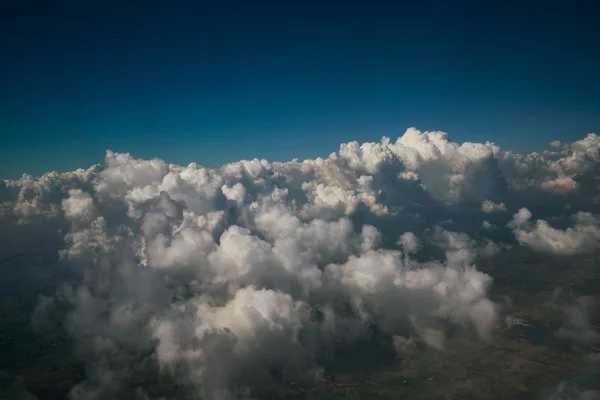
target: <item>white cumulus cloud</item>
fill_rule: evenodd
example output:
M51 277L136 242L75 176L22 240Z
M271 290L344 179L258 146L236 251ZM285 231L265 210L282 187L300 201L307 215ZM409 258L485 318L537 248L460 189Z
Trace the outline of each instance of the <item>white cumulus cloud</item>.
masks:
M346 143L327 158L271 163L265 160L245 160L215 168L170 165L160 159L144 160L108 150L104 164L84 170L4 181L0 187L3 233L19 226L22 232L33 232L44 224L62 236L61 263L73 269L55 300L40 302L36 318L53 304L64 304L64 327L77 344L86 366L86 380L70 393L74 399L115 397L137 370L151 365L204 399L243 399L278 390L285 382L309 383L321 380L325 369L339 351L348 351L375 331L399 351L415 351L419 342L443 352L449 330L457 325L487 339L500 311L487 295L493 279L476 268L479 257L490 257L505 247L483 236L507 224L517 240L536 251L567 255L593 251L600 242L600 221L593 213L579 211L572 216L572 227L554 229L546 220L531 221L538 192L552 204L594 204L600 189L595 180L600 146L596 135L540 153L522 155L504 151L492 143L454 143L444 132L422 132L412 127L394 142L385 137L378 143ZM521 208L509 222L504 202Z

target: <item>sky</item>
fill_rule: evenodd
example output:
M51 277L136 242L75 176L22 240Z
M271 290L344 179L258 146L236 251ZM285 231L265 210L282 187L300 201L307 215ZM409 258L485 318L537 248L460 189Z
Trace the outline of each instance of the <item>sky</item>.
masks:
M457 1L341 2L125 1L7 1L0 5L0 136L0 178L15 178L25 172L36 175L49 170L67 171L103 161L106 149L185 165L190 162L211 166L252 157L280 160L325 156L338 149L340 142L373 141L384 135L395 138L412 125L422 130L446 130L454 141L493 141L506 148L529 152L552 140L575 140L600 129L600 26L597 22L598 7L590 2L547 2L543 5Z

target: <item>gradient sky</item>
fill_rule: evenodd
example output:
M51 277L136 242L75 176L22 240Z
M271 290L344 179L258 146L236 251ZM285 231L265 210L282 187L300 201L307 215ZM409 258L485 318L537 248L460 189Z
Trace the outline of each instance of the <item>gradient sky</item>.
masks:
M18 177L24 172L38 174L53 169L65 171L102 161L107 148L146 158L156 156L182 165L192 161L212 166L245 158L262 157L272 160L326 156L346 140L373 141L384 135L396 137L411 125L423 130L446 130L455 141L492 141L514 150L529 151L553 139L573 140L600 129L600 9L594 2L548 2L526 5L522 2L444 1L377 2L257 1L129 1L89 0L57 1L5 0L0 4L0 177Z

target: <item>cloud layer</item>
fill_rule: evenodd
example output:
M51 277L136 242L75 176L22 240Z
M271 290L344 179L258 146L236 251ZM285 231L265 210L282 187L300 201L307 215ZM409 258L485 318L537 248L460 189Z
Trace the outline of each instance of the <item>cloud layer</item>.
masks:
M600 245L597 171L600 154L600 138L593 134L578 142L556 145L542 152L522 155L504 151L492 143L453 143L444 132L421 132L411 127L394 143L386 137L378 143L346 143L326 159L269 163L264 160L246 160L214 168L170 165L159 159L145 160L107 151L105 164L64 174L52 172L37 178L26 176L0 185L2 231L59 232L64 244L57 251L75 275L53 298L42 301L36 311L40 316L53 307L61 310L69 333L79 345L81 359L88 362L87 379L71 393L74 399L110 398L129 382L139 368L154 368L204 399L239 399L279 390L291 381L303 384L318 382L338 353L373 337L397 351L406 351L406 344L419 342L442 351L453 326L486 340L496 320L499 308L487 297L492 278L476 269L477 260L507 249L512 244L527 246L535 252L568 255L595 252ZM540 210L542 218L564 218L565 203L574 207L571 225L554 228L545 220L531 221L531 210Z

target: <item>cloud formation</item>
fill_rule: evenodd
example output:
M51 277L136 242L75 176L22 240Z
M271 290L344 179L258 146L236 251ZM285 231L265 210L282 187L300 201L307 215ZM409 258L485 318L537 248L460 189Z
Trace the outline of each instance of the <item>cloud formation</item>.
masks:
M503 248L485 235L498 226L508 226L518 242L540 252L567 254L596 251L600 241L598 219L590 212L578 211L566 231L553 228L543 219L533 223L527 207L535 207L536 192L556 201L595 206L599 187L593 178L598 164L600 141L593 133L578 142L556 146L541 153L521 155L503 151L493 143L453 143L444 132L421 132L412 128L393 143L387 137L376 143L347 143L329 157L312 160L269 163L264 160L246 160L210 169L193 163L184 167L107 151L105 164L65 174L49 173L37 178L28 176L0 185L4 225L17 224L33 231L41 224L62 232L61 260L75 275L52 300L44 299L36 311L36 319L54 306L63 310L66 329L79 345L80 356L87 363L87 379L71 393L73 399L109 398L122 389L138 369L152 366L204 399L239 399L279 390L291 381L302 384L319 381L338 352L375 337L401 352L419 342L442 351L451 327L460 327L486 339L496 320L499 308L487 297L492 278L476 269L477 259L492 256ZM517 212L511 221L497 210Z
M571 216L572 225L563 230L554 228L545 220L537 220L535 223L531 222L532 214L527 208L521 208L518 212L513 215L513 219L507 225L511 227L516 238L521 244L526 245L539 252L562 255L569 255L590 253L598 250L600 243L600 219L591 213L587 212L578 212Z
M506 211L506 207L504 203L502 202L498 204L495 203L489 200L484 200L486 201L482 202L481 209L484 213L490 213L497 212Z

